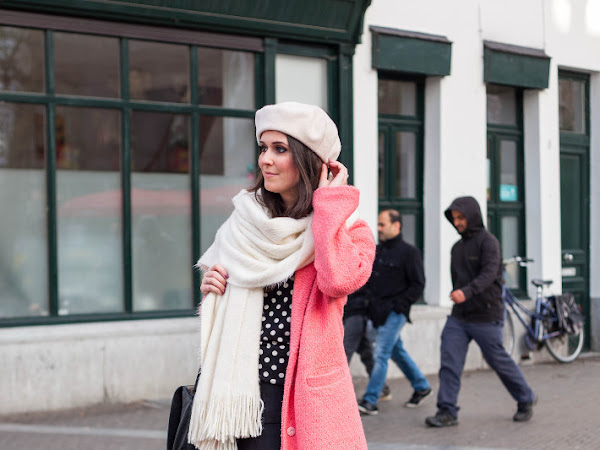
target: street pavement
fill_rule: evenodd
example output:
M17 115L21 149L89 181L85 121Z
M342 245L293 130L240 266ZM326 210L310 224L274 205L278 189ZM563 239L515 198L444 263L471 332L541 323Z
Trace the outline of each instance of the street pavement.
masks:
M435 414L435 393L418 409L406 409L403 404L413 392L405 379L388 380L394 396L390 401L380 402L380 415L362 417L370 450L414 449L419 450L532 449L600 449L600 398L598 381L600 377L600 353L587 353L571 364L545 363L521 367L526 378L538 395L539 400L532 420L527 423L516 423L511 420L517 406L493 372L488 370L468 372L463 375L460 400L459 426L442 429L429 429L424 424L425 417ZM143 450L164 450L170 398L124 405L104 405L58 412L0 416L0 450ZM367 379L355 378L356 396L362 396ZM437 375L427 377L437 392Z

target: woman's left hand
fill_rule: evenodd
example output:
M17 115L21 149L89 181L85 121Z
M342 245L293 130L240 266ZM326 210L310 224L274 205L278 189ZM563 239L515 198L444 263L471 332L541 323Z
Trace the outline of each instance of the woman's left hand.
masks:
M336 186L340 186L347 185L348 177L349 177L348 170L343 164L338 161L329 160L328 164L322 163L322 169L318 187ZM328 170L330 170L332 175L331 181L328 176Z

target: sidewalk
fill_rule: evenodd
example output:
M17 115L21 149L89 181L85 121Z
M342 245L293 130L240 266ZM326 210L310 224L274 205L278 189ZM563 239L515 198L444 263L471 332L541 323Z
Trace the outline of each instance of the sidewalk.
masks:
M435 413L435 394L419 409L407 409L402 406L412 393L410 386L404 379L389 380L393 395L393 400L380 403L380 415L362 417L370 450L419 449L423 450L494 449L600 449L600 404L597 384L600 377L600 354L584 354L575 363L563 365L552 363L523 367L525 376L540 398L534 416L530 423L514 423L511 418L517 407L493 372L483 371L465 373L462 380L460 425L446 429L429 429L424 426L424 418ZM89 408L50 413L0 417L0 450L26 450L33 449L56 450L164 450L170 400L125 405L105 405ZM367 379L355 379L357 395L362 395ZM433 388L437 391L437 376L429 376Z

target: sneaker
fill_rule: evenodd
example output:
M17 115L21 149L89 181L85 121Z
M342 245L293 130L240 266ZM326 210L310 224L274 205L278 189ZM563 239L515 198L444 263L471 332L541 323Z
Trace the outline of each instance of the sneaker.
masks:
M382 401L392 400L392 395L390 387L387 385L386 384L382 390L379 400Z
M537 402L537 396L535 396L533 402L521 403L519 401L517 411L513 417L513 421L518 422L525 422L530 420L533 415L533 407Z
M413 395L408 401L404 403L404 406L410 408L416 408L420 406L433 392L431 388L427 388L429 389L418 391L414 391Z
M439 427L437 428L443 427L454 426L458 424L458 419L447 410L438 410L435 416L427 417L425 421L426 425L430 427Z
M376 415L379 413L377 405L375 405L363 399L358 405L359 412L369 415Z

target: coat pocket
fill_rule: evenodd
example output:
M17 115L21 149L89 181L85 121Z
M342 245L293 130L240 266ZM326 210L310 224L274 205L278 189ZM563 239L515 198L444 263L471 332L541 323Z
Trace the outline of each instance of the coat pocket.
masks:
M340 367L335 368L328 368L322 369L324 372L317 375L307 376L306 381L308 387L314 388L318 388L328 386L333 384L337 382L343 378L345 373L344 369Z

